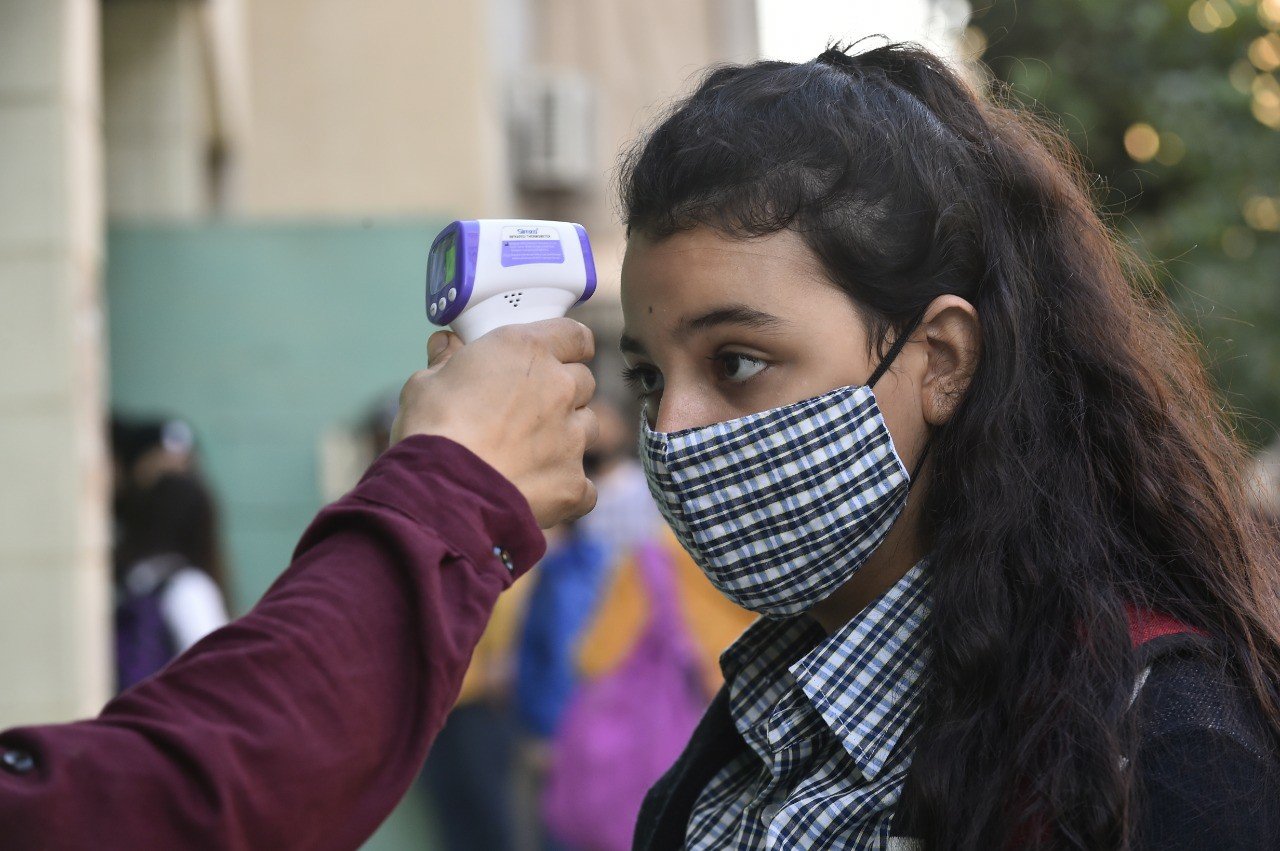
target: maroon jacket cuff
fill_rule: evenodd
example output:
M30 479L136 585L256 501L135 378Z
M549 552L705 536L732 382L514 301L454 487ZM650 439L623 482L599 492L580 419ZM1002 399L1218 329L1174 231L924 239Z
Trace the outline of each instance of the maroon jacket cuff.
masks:
M470 450L453 440L433 435L413 435L401 441L379 457L348 497L378 504L400 512L417 523L431 528L444 542L476 565L496 564L513 580L529 570L545 553L546 541L526 499L508 479Z

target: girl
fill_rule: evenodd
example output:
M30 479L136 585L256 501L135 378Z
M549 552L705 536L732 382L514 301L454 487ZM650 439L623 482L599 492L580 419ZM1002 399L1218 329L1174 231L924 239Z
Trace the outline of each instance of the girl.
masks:
M1241 448L1229 431L1188 336L1093 208L1079 163L1059 136L1013 110L980 100L945 64L918 48L895 44L856 55L834 48L807 64L768 62L717 69L636 148L623 171L622 200L630 237L622 275L628 374L647 404L641 450L651 490L676 533L720 591L763 617L721 657L727 684L674 768L651 790L636 833L639 848L1273 849L1280 847L1280 630L1272 549L1246 510Z
M222 564L215 499L199 474L188 471L163 473L157 480L126 489L120 503L121 541L116 554L116 645L117 685L120 692L145 678L208 634L228 623L226 578Z

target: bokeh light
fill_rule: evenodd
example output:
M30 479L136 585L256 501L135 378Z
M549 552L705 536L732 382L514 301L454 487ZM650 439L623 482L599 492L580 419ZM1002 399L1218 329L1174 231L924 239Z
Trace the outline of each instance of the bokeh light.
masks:
M1252 63L1245 59L1241 59L1233 63L1228 74L1231 85L1239 92L1246 95L1251 94L1253 80L1257 73Z
M1261 24L1269 29L1274 30L1280 29L1280 0L1262 0L1258 4L1257 15Z
M1235 11L1227 0L1196 0L1188 10L1188 17L1193 27L1202 33L1210 33L1233 25L1237 19Z
M1280 231L1280 197L1269 196L1260 194L1248 197L1243 206L1243 213L1246 223L1256 231Z
M1251 86L1252 94L1252 112L1256 119L1263 124L1274 129L1280 129L1280 82L1273 74L1258 74L1253 81Z
M1248 47L1248 58L1259 70L1268 72L1280 67L1280 36L1275 33L1269 33L1256 39Z
M1135 123L1126 130L1124 136L1124 147L1129 156L1137 162L1144 163L1154 159L1159 151L1160 145L1160 136L1150 124L1144 123Z
M1230 258L1236 260L1245 260L1252 256L1257 246L1257 239L1253 231L1238 225L1232 225L1224 230L1221 241L1222 251Z

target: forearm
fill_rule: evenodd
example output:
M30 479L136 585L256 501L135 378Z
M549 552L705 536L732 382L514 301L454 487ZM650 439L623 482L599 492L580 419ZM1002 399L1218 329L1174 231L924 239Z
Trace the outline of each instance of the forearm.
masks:
M303 537L291 566L250 614L208 637L157 676L122 695L91 722L8 731L0 743L33 754L36 768L23 775L0 774L0 823L6 826L6 847L352 848L370 834L411 783L457 692L470 655L498 595L514 576L492 550L496 545L510 552L517 575L541 555L542 540L526 504L511 485L461 447L436 437L406 440L381 459L352 494L325 510Z

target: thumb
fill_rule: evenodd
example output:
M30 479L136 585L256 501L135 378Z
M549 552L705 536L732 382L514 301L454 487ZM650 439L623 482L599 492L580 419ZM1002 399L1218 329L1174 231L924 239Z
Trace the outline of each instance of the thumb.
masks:
M457 350L461 348L463 344L459 336L449 331L440 331L431 335L427 343L428 357L428 367L432 368L440 366L449 360Z

